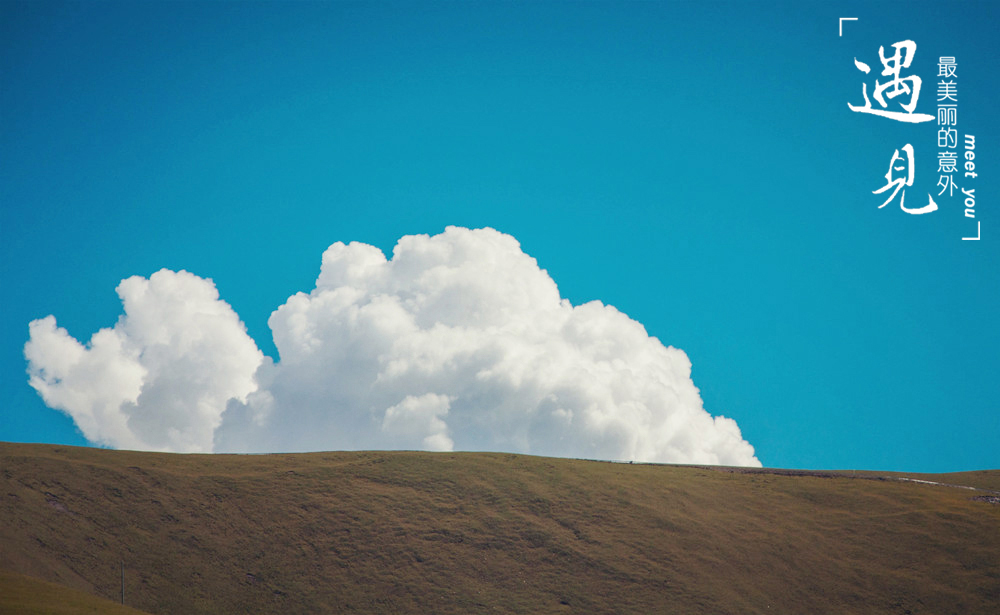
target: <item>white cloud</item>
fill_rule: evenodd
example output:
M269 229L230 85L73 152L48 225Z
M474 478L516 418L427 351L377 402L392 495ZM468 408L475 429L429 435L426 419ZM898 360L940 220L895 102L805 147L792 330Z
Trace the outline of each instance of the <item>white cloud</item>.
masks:
M211 450L213 435L229 398L244 400L256 387L253 376L263 357L230 306L219 299L214 283L184 271L161 270L147 279L136 276L123 280L117 289L125 312L112 329L100 329L85 347L56 324L53 315L30 323L25 355L29 362L30 383L50 406L67 412L90 441L119 448L192 452Z
M402 237L389 260L374 246L336 243L325 252L315 290L290 297L268 320L281 360L263 359L228 305L218 300L211 283L186 273L158 272L148 281L132 277L119 287L127 312L115 328L97 333L86 350L48 319L34 321L26 353L31 363L32 382L49 404L70 412L88 438L117 446L247 452L362 449L491 450L590 458L742 465L760 465L733 420L706 413L690 375L690 362L683 351L665 346L617 309L595 302L575 307L561 297L554 282L512 237L490 229L472 230L450 227L442 235ZM200 310L192 303L212 307L226 325L191 327ZM132 286L155 284L172 276L179 280L172 289L164 282L155 293L128 292Z
M448 412L451 400L445 396L429 393L418 397L408 396L401 402L386 409L382 424L382 433L393 439L398 439L399 448L403 448L419 438L420 448L435 451L453 451L453 442L448 435L448 427L443 418Z

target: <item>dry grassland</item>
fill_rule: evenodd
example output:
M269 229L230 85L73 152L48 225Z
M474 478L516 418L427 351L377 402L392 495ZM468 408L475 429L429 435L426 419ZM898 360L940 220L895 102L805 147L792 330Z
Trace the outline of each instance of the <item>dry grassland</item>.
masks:
M476 453L359 452L245 456L152 454L42 445L0 444L0 567L113 601L120 595L120 560L126 562L126 603L151 613L602 613L983 614L1000 612L1000 505L989 501L1000 489L1000 471L909 477L980 488L975 490L894 480L902 475L866 473L808 473L612 463ZM9 595L10 577L0 577L0 595Z

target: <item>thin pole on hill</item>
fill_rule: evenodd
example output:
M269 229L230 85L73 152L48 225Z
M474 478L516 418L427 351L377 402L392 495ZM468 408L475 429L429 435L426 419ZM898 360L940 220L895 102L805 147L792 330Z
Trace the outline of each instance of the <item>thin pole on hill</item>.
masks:
M123 606L125 603L125 595L124 572L124 562L122 559L121 564L121 602Z

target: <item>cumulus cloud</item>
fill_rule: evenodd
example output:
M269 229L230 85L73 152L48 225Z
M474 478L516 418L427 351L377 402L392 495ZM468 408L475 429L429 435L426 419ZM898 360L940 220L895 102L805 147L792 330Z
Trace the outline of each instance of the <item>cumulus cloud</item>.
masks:
M191 452L208 451L228 400L242 400L257 387L253 376L263 357L231 306L220 300L214 284L185 271L160 270L148 279L136 276L123 280L117 289L125 311L113 328L99 330L85 346L57 326L53 315L30 323L25 355L29 362L29 382L49 406L67 412L90 441L118 448Z
M402 237L389 260L378 248L358 243L336 243L325 251L315 289L292 296L268 319L280 360L262 356L229 306L219 300L212 283L187 273L157 272L148 281L132 277L119 287L126 313L113 329L99 331L85 348L56 326L52 317L33 322L26 350L32 384L49 404L70 413L90 440L135 448L248 452L360 449L493 450L588 458L760 466L734 420L708 414L690 377L691 364L683 351L662 344L635 321L600 301L574 306L561 297L555 283L512 237L490 229L448 228L443 234Z

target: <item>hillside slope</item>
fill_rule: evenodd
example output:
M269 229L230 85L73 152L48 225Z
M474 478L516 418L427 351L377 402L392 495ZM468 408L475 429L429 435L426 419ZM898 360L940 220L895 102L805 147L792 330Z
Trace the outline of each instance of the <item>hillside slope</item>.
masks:
M120 561L125 560L127 604L154 613L901 613L993 613L1000 601L1000 509L987 492L884 479L873 475L811 475L672 466L618 464L497 454L380 452L242 456L154 454L40 445L0 444L0 566L111 599L120 595ZM997 485L998 472L975 473L978 485ZM961 474L918 478L961 485Z
M5 570L0 569L0 614L35 615L149 615L144 612L80 591Z

